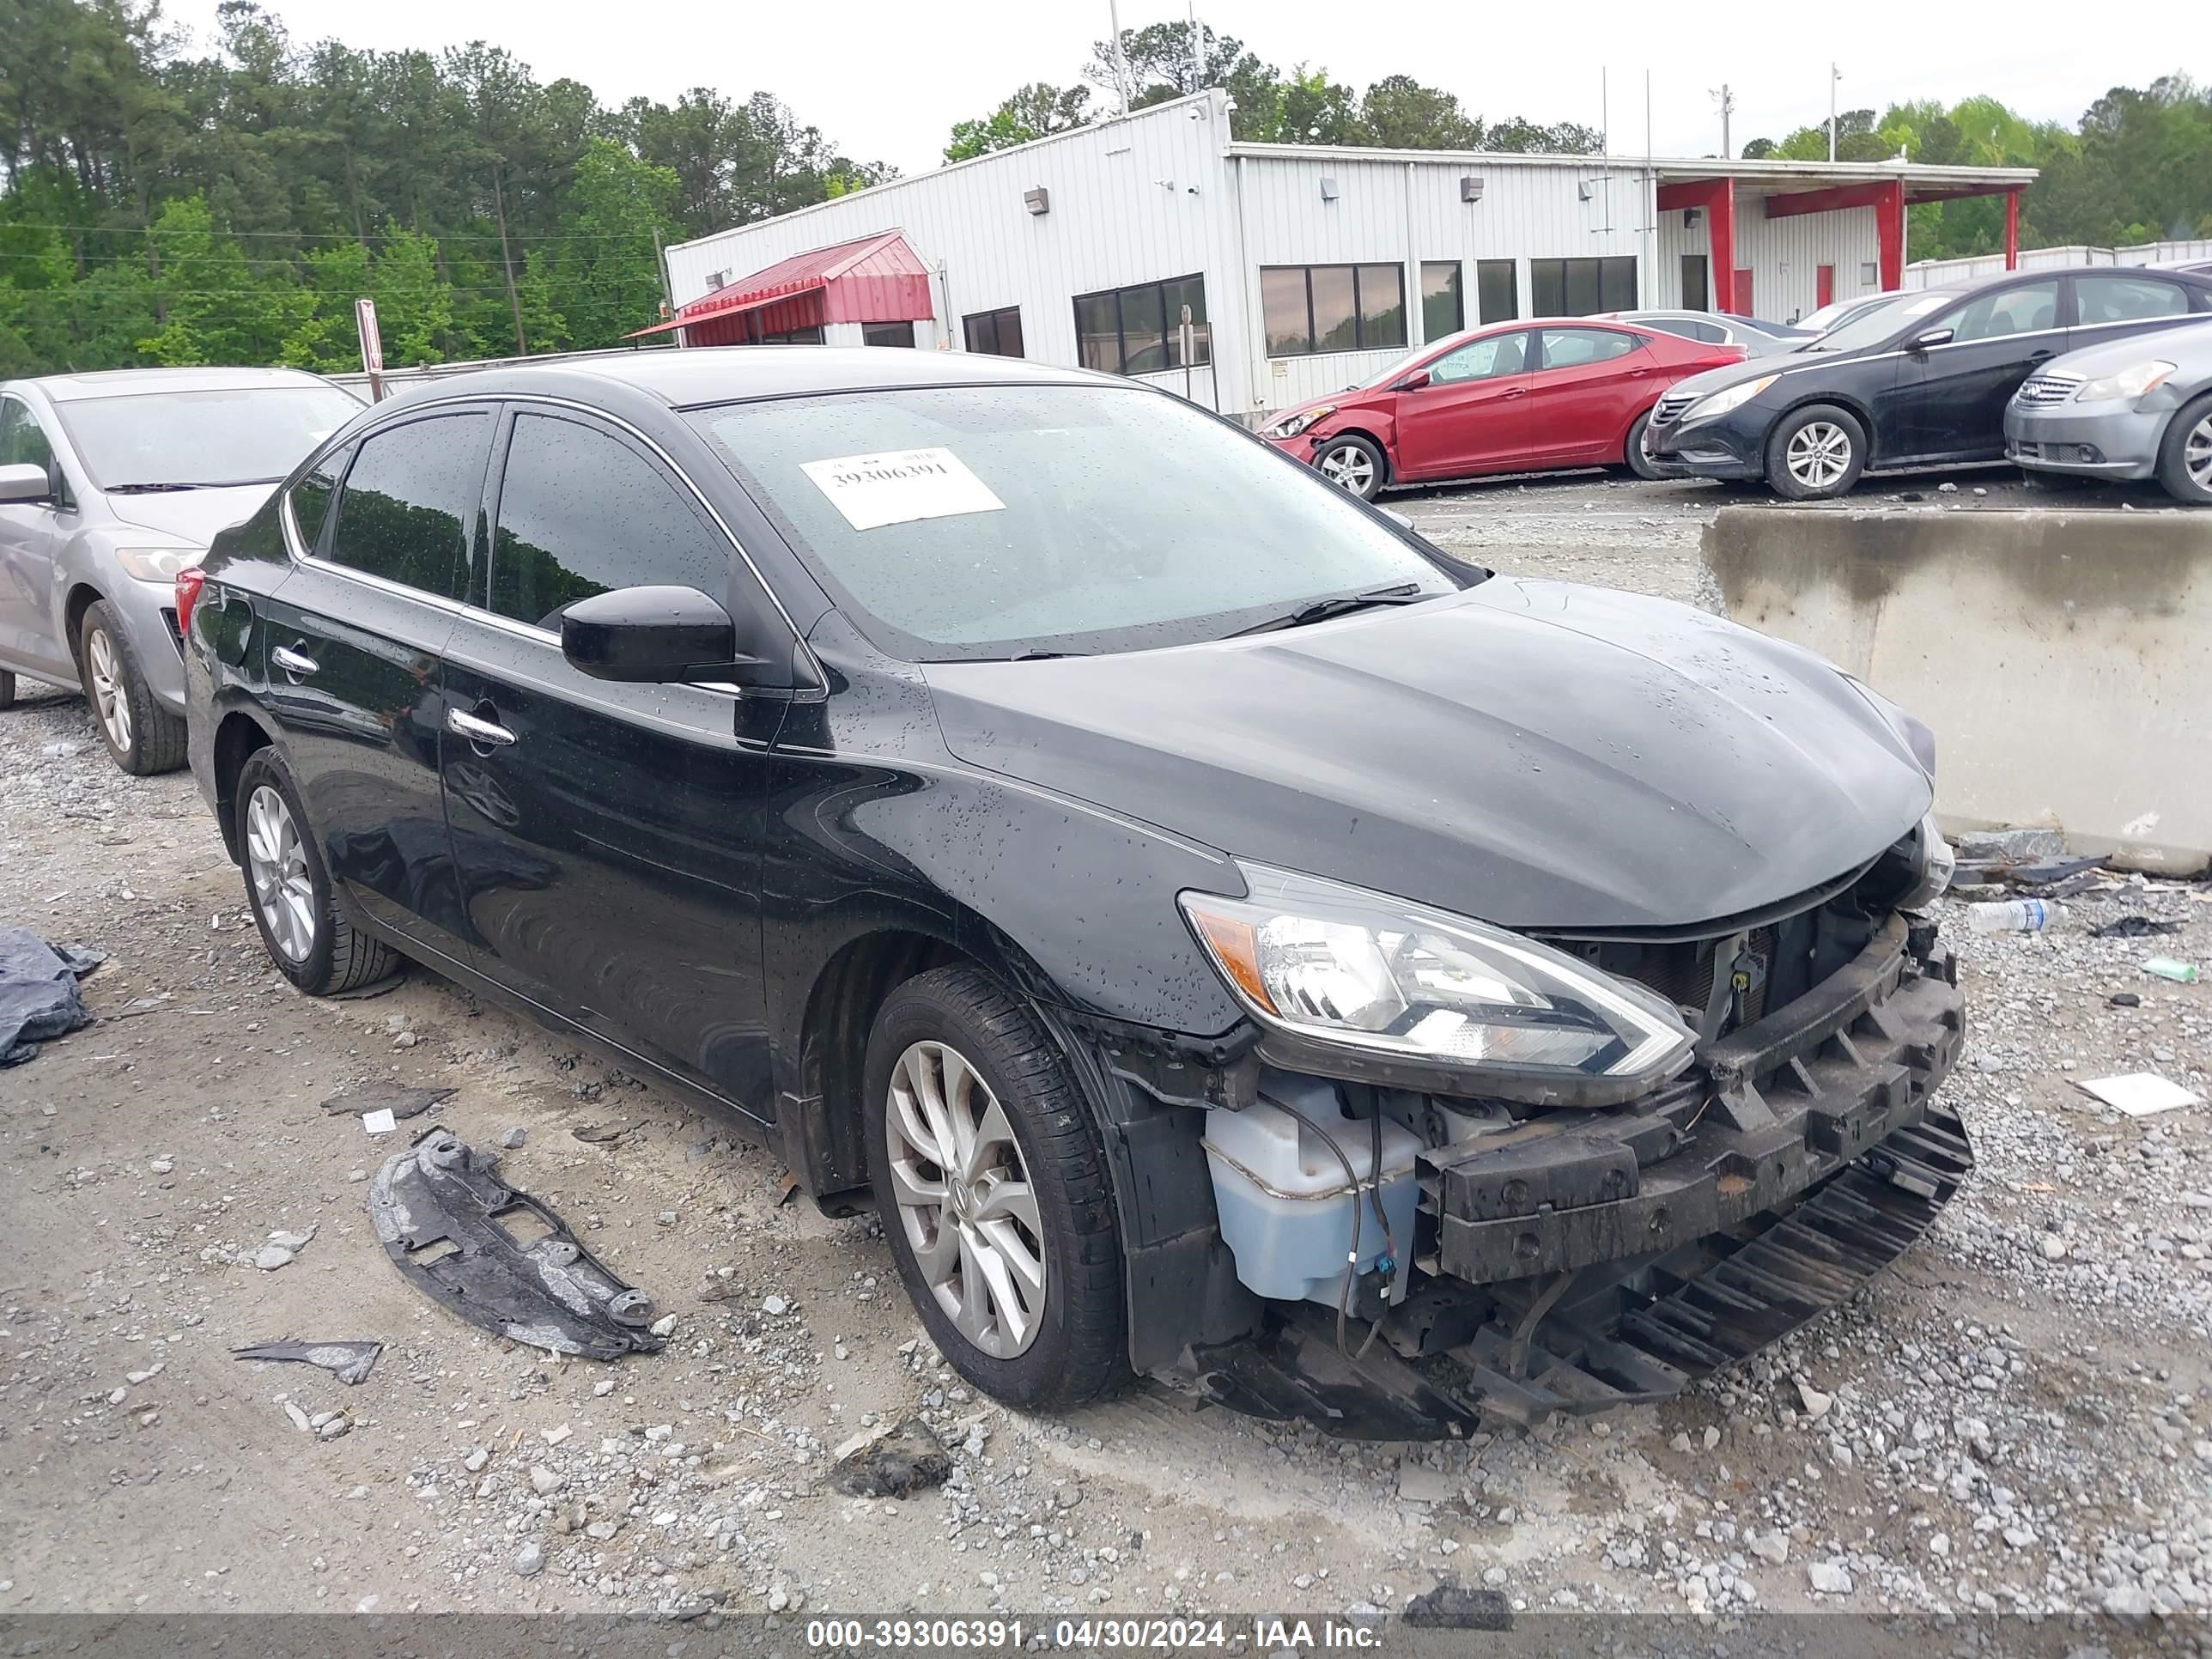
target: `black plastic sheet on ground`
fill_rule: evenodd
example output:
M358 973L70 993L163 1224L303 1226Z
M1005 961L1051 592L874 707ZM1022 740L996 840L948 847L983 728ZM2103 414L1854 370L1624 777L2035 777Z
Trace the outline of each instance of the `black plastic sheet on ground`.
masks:
M79 993L78 981L104 960L100 953L65 945L55 946L25 927L0 927L0 1066L17 1065L34 1057L43 1042L73 1032L93 1022Z

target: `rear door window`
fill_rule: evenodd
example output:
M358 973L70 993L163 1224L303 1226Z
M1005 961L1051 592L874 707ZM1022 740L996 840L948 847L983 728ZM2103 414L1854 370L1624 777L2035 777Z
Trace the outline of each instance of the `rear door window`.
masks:
M1433 362L1429 370L1431 384L1440 385L1516 374L1525 370L1528 336L1524 331L1486 337L1452 350Z
M2087 326L2182 316L2189 313L2189 295L2179 285L2157 277L2112 274L2076 275L2075 281L2078 325Z
M501 483L490 572L490 609L502 617L552 630L567 605L612 589L665 584L698 588L726 604L730 598L732 544L668 471L631 444L605 430L564 417L523 411L514 417Z
M459 598L479 512L493 422L489 411L476 410L431 416L372 433L361 441L356 461L345 476L325 556L333 562L441 598Z

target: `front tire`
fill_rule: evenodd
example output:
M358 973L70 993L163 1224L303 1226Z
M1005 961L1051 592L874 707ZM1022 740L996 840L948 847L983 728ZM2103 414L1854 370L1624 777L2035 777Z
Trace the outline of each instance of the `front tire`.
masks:
M397 969L399 958L387 945L358 931L334 904L330 878L293 780L272 748L255 750L241 769L233 793L236 840L244 871L247 899L271 962L298 989L319 996L353 990L383 979Z
M1625 443L1624 463L1629 471L1637 478L1648 481L1658 480L1662 475L1653 465L1644 447L1644 438L1650 419L1651 410L1646 410L1638 417L1628 432Z
M1765 465L1767 482L1776 494L1790 500L1830 499L1845 494L1855 485L1864 469L1869 444L1863 426L1848 410L1832 405L1813 405L1794 411L1778 422L1767 441Z
M1122 1255L1103 1144L1063 1057L1030 1009L979 969L961 964L927 972L897 987L878 1013L865 1061L866 1127L877 1206L902 1278L932 1340L961 1376L993 1398L1025 1408L1064 1407L1094 1399L1127 1377Z
M2190 505L2212 505L2212 393L2187 404L2171 420L2160 447L2157 473L2160 482L2173 497Z
M134 647L107 601L91 604L82 619L78 638L80 666L85 691L96 724L113 762L127 774L143 776L175 770L185 763L187 731L184 719L167 708L154 694L140 666Z
M1389 468L1383 453L1374 442L1357 434L1346 434L1324 441L1312 463L1327 477L1361 499L1371 501L1384 483Z

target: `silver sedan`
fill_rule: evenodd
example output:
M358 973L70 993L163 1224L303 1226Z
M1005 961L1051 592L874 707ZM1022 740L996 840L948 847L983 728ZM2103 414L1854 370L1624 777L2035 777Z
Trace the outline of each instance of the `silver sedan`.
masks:
M2212 323L2202 320L2059 356L2027 380L2012 398L2006 413L2007 453L2019 466L2035 471L2121 480L2157 479L2177 500L2212 506Z
M0 709L14 702L17 676L84 690L111 757L125 771L142 775L172 769L185 763L184 678L173 596L176 573L195 563L216 532L251 516L302 455L361 408L354 397L318 377L290 369L125 369L0 383Z

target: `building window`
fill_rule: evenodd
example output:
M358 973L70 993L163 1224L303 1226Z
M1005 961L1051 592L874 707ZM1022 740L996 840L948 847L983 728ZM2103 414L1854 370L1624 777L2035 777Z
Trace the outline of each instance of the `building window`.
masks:
M821 344L824 343L823 328L818 325L773 332L765 332L745 343L761 344Z
M1625 257L1536 259L1530 261L1534 313L1540 316L1574 316L1637 307L1637 260L1632 255Z
M1477 265L1478 313L1480 322L1485 324L1516 319L1519 315L1516 262L1510 258L1479 261Z
M1261 271L1264 325L1268 356L1282 356L1403 347L1407 343L1403 266L1395 264L1263 267Z
M1459 261L1428 261L1421 264L1421 284L1425 341L1434 341L1461 330L1465 325Z
M963 318L963 337L967 351L1018 358L1025 356L1018 306L970 314Z
M912 348L915 342L911 321L866 322L863 325L863 344L870 346L901 347Z
M1073 302L1080 359L1083 367L1109 373L1139 375L1210 363L1211 352L1202 276L1194 275L1078 296ZM1190 364L1185 365L1180 346L1180 326L1183 307L1189 307L1194 338Z

